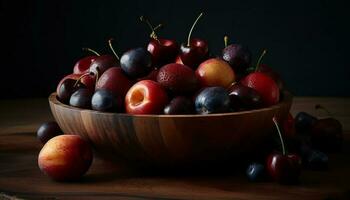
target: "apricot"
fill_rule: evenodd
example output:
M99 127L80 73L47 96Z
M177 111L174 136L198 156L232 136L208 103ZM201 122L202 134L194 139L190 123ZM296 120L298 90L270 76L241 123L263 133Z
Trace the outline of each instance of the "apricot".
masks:
M76 180L83 176L87 171L91 165L93 159L93 155L92 150L87 141L86 141L81 137L77 135L61 135L52 138L44 145L39 154L38 159L38 165L41 171L53 179L57 181Z

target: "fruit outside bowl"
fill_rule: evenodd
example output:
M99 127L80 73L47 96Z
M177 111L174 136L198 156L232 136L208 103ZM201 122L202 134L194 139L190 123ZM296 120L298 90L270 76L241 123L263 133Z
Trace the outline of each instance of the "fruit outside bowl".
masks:
M292 101L292 95L285 91L281 102L271 107L247 111L205 115L134 115L118 113L109 113L77 108L66 105L58 101L56 93L51 94L49 98L50 107L54 117L65 134L77 134L88 140L94 148L97 154L102 156L111 161L124 161L131 166L144 166L142 165L167 166L188 165L194 163L201 163L209 161L214 161L228 156L233 157L256 150L257 145L262 142L274 131L274 125L272 119L274 115L279 119L286 119L290 109Z

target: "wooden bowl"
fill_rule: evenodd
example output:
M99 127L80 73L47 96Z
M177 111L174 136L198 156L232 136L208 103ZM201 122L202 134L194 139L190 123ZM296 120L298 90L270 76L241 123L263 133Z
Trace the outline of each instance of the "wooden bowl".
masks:
M112 161L117 160L122 160L133 165L181 165L196 162L215 160L227 156L233 156L254 150L255 146L263 141L275 128L272 119L274 115L281 120L286 118L291 106L292 100L292 96L287 92L283 94L283 99L279 104L266 108L248 111L205 115L134 115L118 113L108 113L76 108L63 104L57 100L55 93L51 94L49 98L50 107L54 117L61 128L67 134L77 134L88 140L93 146L98 154Z

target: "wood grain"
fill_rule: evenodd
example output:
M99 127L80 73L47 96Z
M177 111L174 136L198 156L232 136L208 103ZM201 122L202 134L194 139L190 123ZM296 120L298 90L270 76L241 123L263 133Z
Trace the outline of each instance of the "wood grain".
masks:
M29 199L126 199L130 200L153 199L165 200L180 199L239 199L243 200L252 199L256 200L263 199L307 200L320 199L349 199L350 189L349 181L350 156L350 138L346 137L346 147L343 153L330 155L331 165L329 171L302 171L301 185L291 186L284 186L272 182L252 183L248 182L241 171L237 172L229 169L224 169L220 172L211 173L210 168L198 173L191 174L169 172L162 174L151 174L141 171L133 171L122 165L112 164L97 158L84 178L79 181L66 183L53 181L41 173L37 165L37 156L41 146L33 134L4 134L0 135L0 192L20 198Z
M132 164L151 165L187 166L197 162L216 162L219 158L228 156L233 157L238 156L249 151L255 151L254 147L258 146L269 134L273 133L274 127L272 119L275 115L278 119L286 118L291 106L292 100L292 96L287 92L283 101L276 105L270 107L250 111L204 115L131 115L119 113L106 113L72 107L63 104L57 100L56 94L52 94L49 98L51 110L57 122L65 133L81 135L89 141L98 153L110 159L118 158L122 158L128 161Z

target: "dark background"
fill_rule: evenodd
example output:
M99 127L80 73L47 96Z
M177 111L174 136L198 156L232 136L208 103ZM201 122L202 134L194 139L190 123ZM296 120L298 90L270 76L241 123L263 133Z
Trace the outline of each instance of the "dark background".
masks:
M31 1L1 0L0 7L1 37L0 41L1 57L1 87L0 98L45 97L55 90L56 85L63 75L71 73L72 68L77 60L87 54L81 51L81 47L90 47L101 52L109 52L106 41L111 37L116 38L115 47L120 54L131 47L145 46L148 40L149 30L145 24L141 24L137 18L141 15L147 15L154 24L165 23L166 27L158 34L163 37L174 38L180 43L185 41L190 27L195 18L202 11L206 12L192 35L208 39L212 54L219 54L223 46L223 35L228 34L233 42L237 42L247 45L251 50L256 58L263 48L268 48L268 53L264 61L281 74L290 89L295 95L308 96L350 96L350 71L348 66L350 62L349 41L350 34L349 21L350 17L348 4L344 1L317 0L303 1L256 1L244 0L220 1L192 1L188 0L166 1L162 0L150 1L137 0L127 1L86 1L82 0L68 1L53 1L41 0Z

